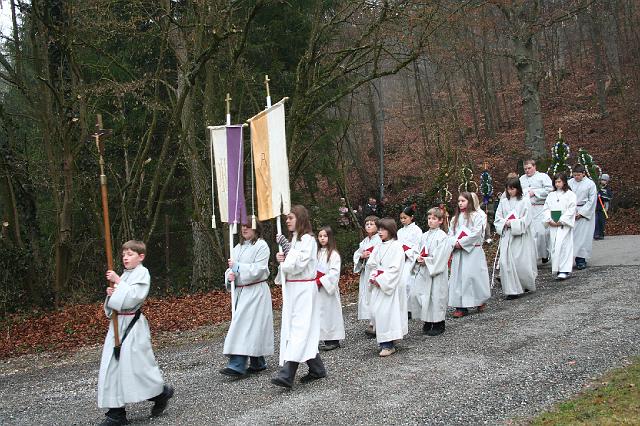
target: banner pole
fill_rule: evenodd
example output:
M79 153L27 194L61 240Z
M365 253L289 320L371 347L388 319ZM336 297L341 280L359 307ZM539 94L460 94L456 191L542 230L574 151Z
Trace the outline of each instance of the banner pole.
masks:
M230 222L228 223L229 229L229 255L231 260L234 261L233 256L234 229L235 225ZM231 292L231 304L232 320L235 314L236 303L235 284L235 280L230 282ZM230 105L231 98L229 93L227 93L225 98L226 106L226 125L229 126L231 125ZM236 216L237 211L234 215Z

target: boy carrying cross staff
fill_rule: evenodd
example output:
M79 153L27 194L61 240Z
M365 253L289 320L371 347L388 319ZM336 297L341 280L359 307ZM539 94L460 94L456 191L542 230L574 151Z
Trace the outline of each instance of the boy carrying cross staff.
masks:
M100 177L108 270L105 275L109 283L104 304L105 314L111 321L102 352L98 383L98 407L108 408L101 426L115 426L127 424L125 404L148 400L154 402L151 412L152 417L159 416L166 408L169 400L174 394L174 388L165 384L153 353L148 322L140 309L148 294L150 286L150 273L142 264L146 254L146 247L143 242L131 240L122 245L122 259L125 271L120 275L113 271L113 261L111 253L111 241L106 184L106 177L104 171L104 144L102 138L109 133L102 128L101 116L98 116L97 131L94 135L98 149L101 173Z

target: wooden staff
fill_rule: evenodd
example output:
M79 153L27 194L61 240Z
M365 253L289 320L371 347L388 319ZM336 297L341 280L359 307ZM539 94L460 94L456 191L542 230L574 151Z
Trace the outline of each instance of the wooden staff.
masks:
M113 261L108 203L107 180L104 168L105 164L104 157L104 143L103 139L109 136L111 131L107 129L103 129L102 118L101 114L97 114L96 131L93 135L94 136L99 155L100 177L101 196L105 239L105 247L108 271L114 269ZM114 333L114 353L119 353L121 343L119 337L118 316L118 312L114 310L112 313L112 317ZM113 287L115 283L109 282L109 286Z

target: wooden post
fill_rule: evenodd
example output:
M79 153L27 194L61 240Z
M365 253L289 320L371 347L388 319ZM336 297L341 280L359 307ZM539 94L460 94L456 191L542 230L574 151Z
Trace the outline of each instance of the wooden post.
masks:
M111 131L103 129L102 118L101 114L97 114L96 131L93 136L95 140L99 155L100 177L100 182L102 206L105 241L105 250L108 270L114 270L113 258L108 203L107 178L105 174L104 147L104 139L110 135ZM120 347L119 331L118 322L118 312L114 310L112 313L112 319L114 331L114 353L118 354ZM113 283L109 282L109 286L113 287Z

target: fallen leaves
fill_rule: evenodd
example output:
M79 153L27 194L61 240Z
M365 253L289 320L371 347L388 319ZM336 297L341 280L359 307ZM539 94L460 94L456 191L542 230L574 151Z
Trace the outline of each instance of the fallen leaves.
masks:
M2 323L0 342L0 359L45 351L71 351L83 346L102 343L107 332L108 320L104 313L102 303L69 305L59 310L48 312L36 311L28 315L10 317ZM214 291L177 297L147 299L142 309L149 322L152 332L183 331L197 328L202 326L222 323L231 320L230 294L222 291ZM341 277L340 286L341 295L358 291L358 275L348 272ZM274 285L271 289L273 309L280 309L282 304L281 288Z

